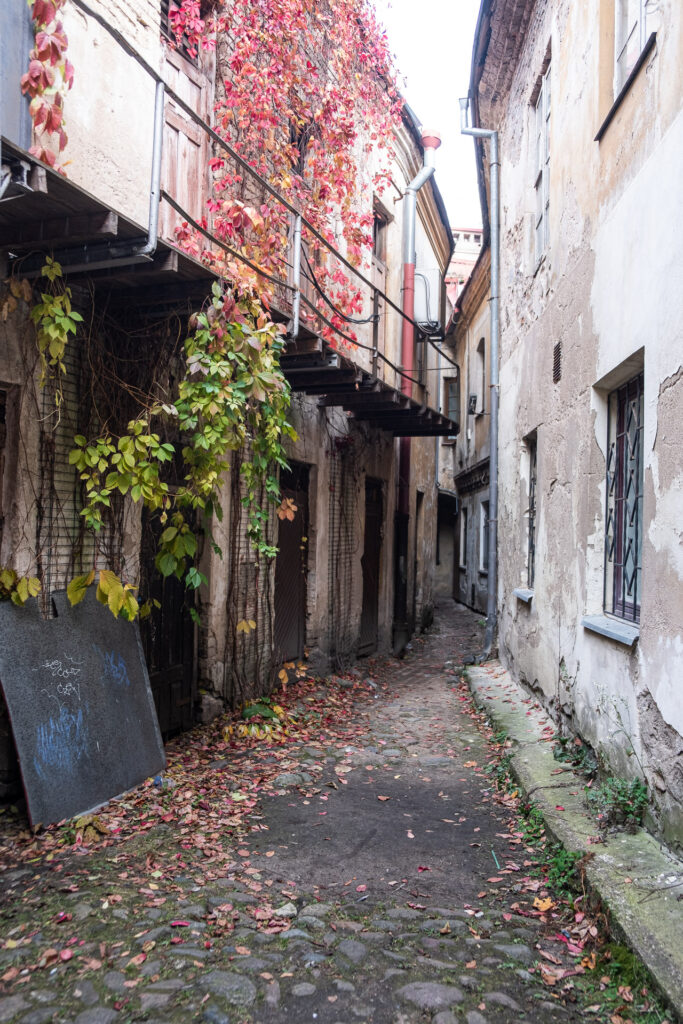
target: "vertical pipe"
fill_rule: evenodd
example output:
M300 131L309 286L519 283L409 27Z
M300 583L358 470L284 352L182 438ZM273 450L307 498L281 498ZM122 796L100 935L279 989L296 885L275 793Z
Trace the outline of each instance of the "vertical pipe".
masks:
M293 283L295 288L292 306L292 323L291 340L296 340L298 336L300 325L301 287L301 255L302 233L302 215L298 213L295 219L293 241Z
M147 243L140 249L136 251L136 255L152 256L157 248L159 212L161 193L161 172L165 103L165 86L163 81L157 81L155 95L153 146Z
M497 622L497 583L498 569L497 546L498 504L498 422L499 400L499 289L500 263L500 235L499 162L498 134L497 130L469 127L468 118L470 101L468 97L460 99L461 117L461 134L489 140L491 146L490 161L491 183L491 288L490 311L491 322L490 365L490 393L491 402L490 425L490 447L489 524L488 528L489 548L489 564L487 582L487 616L483 656L488 657L493 647Z
M414 362L415 330L413 326L414 316L415 271L416 255L415 248L417 193L435 173L435 153L440 144L440 138L436 132L423 131L424 162L422 168L406 188L404 195L405 207L403 233L403 311L401 357L401 393L412 399L412 377ZM408 617L408 571L411 453L411 438L403 435L400 439L398 493L396 520L394 635L394 650L398 652L403 650L409 638Z
M499 291L500 259L499 172L498 132L493 132L491 136L491 330L490 357L490 454L489 458L490 472L489 505L489 572L487 580L487 618L484 651L488 657L493 647L497 621L497 579L498 573L497 556L498 496L498 424L499 400Z

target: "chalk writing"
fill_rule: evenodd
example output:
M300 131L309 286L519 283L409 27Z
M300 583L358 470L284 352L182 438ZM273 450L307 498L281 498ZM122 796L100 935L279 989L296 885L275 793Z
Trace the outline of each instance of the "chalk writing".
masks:
M93 645L101 660L104 677L117 685L129 687L131 685L126 662L122 655L114 651L104 651L96 645Z
M61 706L59 716L39 725L37 730L34 766L40 777L44 779L50 777L46 769L52 771L71 771L76 764L87 752L88 738L82 708L74 714Z

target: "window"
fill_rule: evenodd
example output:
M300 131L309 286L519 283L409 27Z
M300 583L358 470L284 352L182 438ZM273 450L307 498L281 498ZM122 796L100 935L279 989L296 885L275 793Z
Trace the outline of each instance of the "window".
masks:
M533 590L535 579L536 520L537 506L537 437L533 435L526 439L529 472L528 487L527 525L527 587Z
M642 373L608 395L608 428L606 466L605 567L604 587L604 611L634 622L640 621L643 480L643 375Z
M180 6L178 2L174 2L174 0L160 0L160 23L161 33L183 57L195 66L199 66L199 56L198 52L190 52L195 48L191 48L187 36L184 35L178 43L176 40L176 36L171 24L170 13L171 8ZM207 4L202 1L201 8L201 16L204 17L207 12Z
M479 568L480 572L484 573L488 572L489 560L489 501L483 501L480 506L480 542L479 546L480 554L480 563Z
M535 197L535 252L536 264L540 261L548 247L549 241L549 173L550 151L550 121L551 107L550 74L551 69L549 64L541 77L539 90L535 100L535 179L534 183Z
M467 508L461 508L460 515L460 527L459 564L462 569L466 568L467 560Z
M487 383L486 378L486 346L485 339L481 338L477 345L476 356L476 384L478 391L476 407L476 413L479 415L484 413L485 409L485 400Z
M460 398L459 381L457 377L445 378L444 383L443 410L446 417L458 423L460 418Z
M376 205L373 214L373 256L382 263L386 263L387 243L387 229L389 221L389 217L381 210Z
M647 41L647 16L648 0L616 0L615 7L615 64L614 95L617 96L634 68Z

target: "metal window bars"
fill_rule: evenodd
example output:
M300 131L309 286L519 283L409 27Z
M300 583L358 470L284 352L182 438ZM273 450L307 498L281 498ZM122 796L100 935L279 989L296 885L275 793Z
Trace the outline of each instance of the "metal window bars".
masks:
M529 462L529 486L527 520L527 533L528 537L527 554L527 585L529 589L533 589L535 580L536 521L537 503L537 444L535 439L530 439L527 443Z
M608 395L608 427L606 469L604 608L606 612L630 621L639 622L642 568L643 443L643 373Z

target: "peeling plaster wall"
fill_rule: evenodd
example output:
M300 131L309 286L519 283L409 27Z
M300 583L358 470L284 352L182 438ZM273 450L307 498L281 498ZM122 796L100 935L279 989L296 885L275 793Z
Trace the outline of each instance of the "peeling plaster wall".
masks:
M66 169L70 179L142 225L147 224L151 170L155 84L148 74L133 60L127 56L107 31L72 5L67 5L63 13L64 26L69 42L68 56L74 66L74 84L65 101L65 120L69 142L62 157L70 162ZM162 67L163 48L160 36L159 4L154 0L116 0L112 4L97 0L92 6L137 49L153 68Z
M658 4L656 44L599 143L593 139L609 107L604 95L605 65L612 59L597 5L550 0L536 4L511 77L497 93L496 50L490 48L480 90L480 123L500 128L502 197L499 591L501 657L517 676L535 689L557 719L563 718L607 758L616 773L631 776L642 762L655 799L659 828L673 841L683 840L683 553L683 463L679 438L683 402L683 194L680 187L683 152L683 10L674 0ZM638 372L644 366L644 431L643 572L640 637L635 650L585 630L581 617L603 613L606 405L608 392ZM550 50L552 93L550 179L550 245L538 268L533 257L534 179L533 91ZM528 487L522 439L535 429L538 437L538 471L536 581L531 606L518 602L511 591L525 585ZM496 5L492 40L496 38L511 0ZM553 348L562 345L561 380L553 383Z

